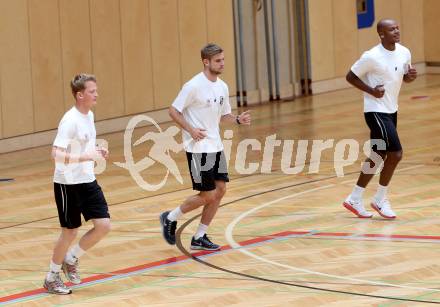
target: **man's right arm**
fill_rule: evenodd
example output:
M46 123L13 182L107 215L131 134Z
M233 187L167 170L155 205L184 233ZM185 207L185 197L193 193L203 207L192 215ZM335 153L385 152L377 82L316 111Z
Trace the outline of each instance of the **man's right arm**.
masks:
M178 111L175 107L171 105L169 109L169 114L172 119L183 129L188 132L195 141L198 141L206 137L206 131L205 129L197 128L192 127L185 119L182 114L182 113Z
M57 134L54 141L51 153L51 157L55 160L55 162L68 164L73 163L83 162L90 161L95 161L102 158L107 159L108 155L108 150L96 147L92 148L84 153L81 153L81 145L78 140L74 138L76 128L75 122L68 118L63 118L59 123Z
M348 82L355 87L377 98L382 98L385 92L384 85L378 85L374 88L373 88L366 84L355 74L350 70L347 74L346 77L347 82Z
M83 162L90 161L94 161L99 159L103 157L104 156L97 151L89 152L81 154L75 154L68 152L65 148L54 146L52 148L51 156L55 161L55 162L68 164L73 163Z

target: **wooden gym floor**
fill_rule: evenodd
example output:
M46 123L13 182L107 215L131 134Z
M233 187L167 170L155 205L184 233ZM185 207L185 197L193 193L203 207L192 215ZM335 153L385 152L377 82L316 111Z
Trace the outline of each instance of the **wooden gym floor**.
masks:
M369 136L362 112L362 99L359 91L351 89L283 102L251 107L254 124L250 127L225 126L233 131L232 159L229 168L231 180L225 198L208 232L214 241L222 245L222 250L214 253L198 253L191 255L188 244L199 222L200 210L189 213L178 223L177 246L168 246L162 238L157 217L162 211L175 208L183 199L192 194L184 153L170 154L176 160L184 180L182 185L170 173L167 183L157 191L145 191L137 185L126 169L116 166L113 162L124 162L123 132L102 136L109 142L111 157L105 172L98 177L110 207L113 229L109 235L81 259L82 284L74 287L72 296L47 295L41 287L59 230L57 215L52 193L53 164L49 157L50 146L0 155L0 178L15 178L12 182L0 181L0 304L35 306L102 306L163 305L195 306L202 304L213 306L235 305L282 306L355 306L364 305L387 306L409 306L440 303L440 266L439 262L440 226L440 171L440 75L420 76L413 84L404 84L401 94L398 129L404 149L404 157L391 183L389 197L398 216L396 220L384 220L376 215L371 219L357 219L340 205L351 190L365 156L361 149L357 162L344 168L344 176L336 176L334 150L337 143L344 139L356 139L362 146ZM246 162L261 163L265 138L274 134L280 140L294 140L293 162L298 140L309 140L308 154L304 170L298 174L286 174L281 170L282 146L275 147L272 167L265 173L240 174L237 170L234 153L239 142L248 138L258 140L262 145L261 151L249 150ZM328 140L334 139L333 147L324 151L319 164L310 162L312 140ZM145 181L156 184L162 180L166 171L165 166L156 163L141 173ZM150 142L133 148L135 160L141 160L149 151ZM367 206L377 186L377 175L367 189L364 199ZM157 131L152 128L140 128L135 131L134 141L148 131ZM81 235L91 226L88 222L80 230Z

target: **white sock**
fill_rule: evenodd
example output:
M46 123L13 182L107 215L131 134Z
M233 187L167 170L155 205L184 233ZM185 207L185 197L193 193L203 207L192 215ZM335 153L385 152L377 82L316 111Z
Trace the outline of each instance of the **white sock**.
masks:
M205 235L207 230L209 226L204 224L200 223L198 227L198 229L194 236L195 239L199 239L199 238L204 236Z
M50 263L49 272L47 274L46 279L50 282L54 281L55 274L60 272L61 268L62 265L60 263L59 265L53 262L53 260L52 259Z
M70 249L65 258L65 261L69 264L73 265L76 261L78 259L83 255L85 254L85 251L78 245L80 244L76 244Z
M350 196L350 199L354 201L360 201L362 199L362 195L365 189L357 185L356 184Z
M181 211L180 206L171 211L167 217L168 220L172 221L176 221L183 216L183 212Z
M383 186L379 184L377 191L374 197L377 201L381 201L382 200L386 197L387 193L387 186Z

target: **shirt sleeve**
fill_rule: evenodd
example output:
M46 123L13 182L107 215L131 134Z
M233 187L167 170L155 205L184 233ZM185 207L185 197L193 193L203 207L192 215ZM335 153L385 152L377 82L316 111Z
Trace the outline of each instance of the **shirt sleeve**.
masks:
M74 137L75 133L75 126L73 122L68 120L62 119L58 127L58 129L56 137L54 141L53 146L59 147L62 148L67 149L71 141Z
M187 106L191 104L193 99L194 93L194 87L191 86L187 84L185 84L172 104L173 107L180 112L182 112Z
M227 86L225 83L225 93L224 102L222 107L221 114L222 116L227 114L231 113L231 108L229 98L229 91Z
M351 68L351 70L357 77L361 78L365 75L370 71L374 70L374 61L368 52L364 52L359 60L355 62Z

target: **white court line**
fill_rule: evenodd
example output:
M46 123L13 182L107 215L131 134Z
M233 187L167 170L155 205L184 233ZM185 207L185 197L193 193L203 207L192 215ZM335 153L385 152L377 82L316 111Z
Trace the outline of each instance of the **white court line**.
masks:
M374 285L385 286L408 289L428 291L440 292L440 289L416 287L380 282L360 279L324 273L287 265L266 259L246 250L245 248L235 241L232 234L235 227L240 221L249 215L261 209L281 201L308 193L314 192L335 186L335 183L321 187L313 188L276 199L244 212L234 219L227 227L225 231L225 237L228 243L232 248L257 260L277 266L295 271L321 276L329 277L337 279Z
M399 169L395 171L395 173L399 173L400 172L409 170L419 168L425 166L424 164L420 164L422 165L417 165L411 166L404 168ZM339 184L342 184L353 183L357 181L357 177L356 179L352 179L343 181Z

